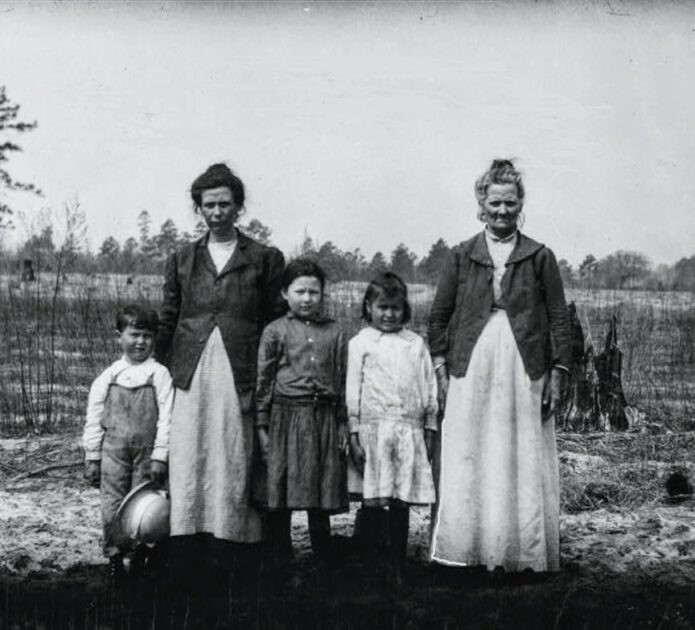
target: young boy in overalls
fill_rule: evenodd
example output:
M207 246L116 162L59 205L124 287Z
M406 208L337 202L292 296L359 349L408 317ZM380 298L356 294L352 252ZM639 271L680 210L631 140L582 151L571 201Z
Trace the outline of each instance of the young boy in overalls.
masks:
M114 540L113 524L119 505L130 490L148 478L161 484L166 483L170 421L174 392L169 371L152 357L158 319L156 312L136 305L128 305L118 312L116 337L123 356L101 373L95 380L90 388L83 440L86 462L84 476L94 485L100 487L103 527L103 553L110 559L112 579L118 580L123 576L123 554L130 550L126 541Z

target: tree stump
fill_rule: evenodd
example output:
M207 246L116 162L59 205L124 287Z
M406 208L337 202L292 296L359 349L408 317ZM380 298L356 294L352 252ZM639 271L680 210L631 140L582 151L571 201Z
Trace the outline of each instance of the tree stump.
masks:
M626 430L630 425L625 412L626 402L622 385L622 354L618 347L617 316L613 315L608 331L603 352L595 356L593 345L589 342L585 344L584 332L578 317L575 304L571 302L568 307L572 363L569 367L570 375L567 401L561 414L563 430L598 430L604 428L606 421L612 430Z
M599 412L595 393L596 385L593 362L593 347L590 342L586 345L584 332L578 316L575 302L570 302L568 308L571 354L572 361L569 370L568 395L561 416L563 420L563 429L580 430L584 431L588 428L598 428Z
M625 411L626 401L623 390L621 374L622 366L622 354L618 347L617 316L613 315L606 339L604 351L595 357L594 362L595 371L598 377L598 400L600 411L606 415L611 429L621 431L630 427Z

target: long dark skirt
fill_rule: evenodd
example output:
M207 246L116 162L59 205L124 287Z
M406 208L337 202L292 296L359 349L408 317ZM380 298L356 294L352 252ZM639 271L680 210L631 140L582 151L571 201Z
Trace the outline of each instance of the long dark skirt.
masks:
M338 427L335 406L330 404L290 403L274 403L270 414L268 469L268 508L297 510L318 509L334 512L346 511L349 507L347 489L346 458L338 449Z

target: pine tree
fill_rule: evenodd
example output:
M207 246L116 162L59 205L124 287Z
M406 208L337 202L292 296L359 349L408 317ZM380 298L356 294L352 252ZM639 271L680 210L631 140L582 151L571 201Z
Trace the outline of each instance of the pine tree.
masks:
M415 278L415 265L416 255L410 251L408 247L404 243L400 243L393 251L391 255L391 262L390 266L392 271L400 276L403 281L408 282L413 282Z
M29 183L16 181L10 174L5 166L11 153L22 151L21 147L8 138L9 133L14 135L27 132L36 128L37 122L28 123L17 120L19 113L19 105L12 103L7 96L4 86L0 86L0 228L12 226L9 218L13 212L6 199L6 191L19 191L30 192L41 195L41 190L33 184Z

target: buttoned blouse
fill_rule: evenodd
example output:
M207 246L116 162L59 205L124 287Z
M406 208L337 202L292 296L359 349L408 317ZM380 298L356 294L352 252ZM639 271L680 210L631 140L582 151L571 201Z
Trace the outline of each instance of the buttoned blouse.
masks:
M493 307L498 308L502 308L501 303L502 290L501 285L502 278L506 270L506 263L516 244L518 232L515 232L509 236L504 238L497 238L486 228L484 231L487 247L494 267L493 272L493 295L494 293Z
M227 263L231 258L236 248L237 240L235 238L231 240L222 242L216 241L212 241L208 239L207 248L218 274L223 270Z
M334 402L339 405L339 417L344 417L344 411L340 412L344 405L344 387L346 356L345 338L341 326L331 318L301 319L289 312L264 328L259 348L258 371L256 394L257 412L268 412L275 397L305 400L313 399Z
M346 388L346 397L349 431L353 433L358 431L359 423L380 422L387 420L402 421L432 430L437 430L437 388L433 365L423 338L406 328L396 332L384 333L370 326L364 329L350 340L348 347L348 364Z

